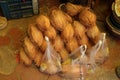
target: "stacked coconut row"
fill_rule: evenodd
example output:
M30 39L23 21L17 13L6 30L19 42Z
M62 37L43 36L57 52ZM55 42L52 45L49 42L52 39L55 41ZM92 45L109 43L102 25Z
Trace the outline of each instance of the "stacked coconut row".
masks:
M28 27L28 37L27 35L24 39L23 46L20 50L20 58L22 62L26 65L31 65L33 61L37 67L40 67L41 61L47 47L46 42L44 37L46 36L48 37L50 41L52 46L58 54L59 54L63 62L70 54L72 52L80 46L80 45L85 44L90 48L92 46L98 41L98 37L100 33L96 24L96 17L94 13L90 11L90 9L86 7L80 6L82 5L77 5L69 3L68 3L66 4L65 5L65 11L63 11L60 9L56 8L52 8L50 12L47 16L42 14L37 17L36 22L35 24L30 24Z

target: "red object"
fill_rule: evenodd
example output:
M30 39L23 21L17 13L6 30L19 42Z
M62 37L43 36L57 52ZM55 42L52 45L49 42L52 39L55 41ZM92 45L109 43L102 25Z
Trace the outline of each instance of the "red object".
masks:
M19 63L20 63L20 54L18 53L16 53L16 62Z

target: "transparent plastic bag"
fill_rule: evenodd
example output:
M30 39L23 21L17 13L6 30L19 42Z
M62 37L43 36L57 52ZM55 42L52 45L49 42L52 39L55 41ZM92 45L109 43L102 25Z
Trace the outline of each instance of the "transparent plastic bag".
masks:
M42 62L40 66L40 71L50 74L54 74L59 72L59 70L60 72L62 68L61 67L61 60L59 54L55 51L51 45L48 37L45 37L47 43L47 47L45 53L43 57Z
M71 56L74 54L80 52L80 57L79 55L76 59L72 60L75 62L73 63L83 64L83 65L87 64L88 60L87 55L85 53L87 49L87 46L85 45L81 45L80 47L73 52L72 51ZM77 51L78 51L79 52L77 52Z
M88 54L91 56L89 56L90 58L90 64L102 64L107 58L109 54L109 52L106 40L106 33L101 33L99 37L99 40L96 45L92 47L92 48L88 50Z
M81 54L79 57L73 60L74 62L74 64L79 64L80 66L80 80L84 80L85 77L88 73L88 64L89 60L86 54L87 46L88 45L81 45L79 48L79 50ZM73 54L73 53L72 52L72 54Z
M62 66L62 71L60 72L60 76L64 77L65 78L80 78L80 65L79 64L75 64L71 63L73 64L63 65Z
M72 62L71 64L66 65L62 65L62 69L61 76L66 77L64 78L69 78L76 79L77 78L79 80L83 80L85 75L87 74L87 72L88 68L87 70L88 59L85 53L87 49L87 46L85 45L81 45L81 46L74 51L73 51L69 57L71 58ZM73 56L77 54L79 56Z
M81 64L83 60L81 60L85 58L86 60L87 57L85 53L86 53L87 47L86 45L82 45L80 46L72 52L70 54L68 58L73 59L71 60L75 61L75 63L77 63L81 62ZM76 61L77 61L78 62L76 62Z
M96 61L95 57L98 51L99 51L102 44L102 41L100 39L97 44L92 47L89 51L89 60L88 64L89 70L93 72L95 70L96 66Z
M109 54L109 50L106 39L106 33L101 33L100 35L100 39L102 42L101 48L100 49L101 55L99 57L99 61L100 59L99 63L102 63L108 58Z

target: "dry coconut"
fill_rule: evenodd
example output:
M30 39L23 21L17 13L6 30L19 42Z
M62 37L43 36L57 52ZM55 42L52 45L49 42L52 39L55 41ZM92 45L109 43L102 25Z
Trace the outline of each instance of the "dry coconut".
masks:
M88 47L89 49L92 45L87 36L85 34L84 37L83 35L81 39L77 39L79 45L85 45L85 43Z
M44 35L48 37L50 40L54 40L56 38L56 34L57 34L55 29L53 28L55 27L50 26L50 28L44 32Z
M98 25L94 25L94 26L88 29L86 33L87 33L87 35L93 43L97 43L99 38L98 38L100 34L100 32L97 26Z
M39 46L41 46L41 45L43 41L43 35L41 31L34 25L30 24L32 25L29 26L28 33L32 42Z
M52 9L50 15L50 21L53 26L54 27L56 27L54 28L60 31L63 31L65 26L67 25L65 24L69 21L67 21L65 16L63 12L61 10L57 9Z
M21 48L20 51L19 55L20 53L20 59L24 64L28 66L32 64L32 60L27 56L23 48Z
M73 27L71 23L67 23L67 24L64 29L61 33L61 37L62 37L64 42L67 42L72 39L74 35L74 31Z
M79 21L84 25L86 25L84 26L88 28L91 27L96 24L96 15L88 9L86 9L82 10L79 14Z
M47 45L46 40L44 39L40 47L40 50L44 53L46 49Z
M76 15L80 12L83 7L80 5L76 5L69 2L65 5L67 13L71 16L75 16Z
M48 30L50 26L50 22L48 17L44 15L39 15L36 20L36 23L39 29L42 31Z
M54 42L53 41L53 46L56 51L59 52L64 48L64 44L60 36L58 35L57 35Z
M79 22L78 21L74 21L73 24L75 37L78 39L81 39L83 35L84 37L86 30L84 26Z
M76 40L76 38L72 38L67 44L66 42L66 48L69 52L73 52L74 50L78 48L77 38Z
M62 60L63 61L64 61L69 57L69 53L64 47L59 53Z
M32 43L28 37L25 37L24 42L24 48L26 52L26 53L28 56L29 57L30 57L33 61L35 57L37 52L36 46Z
M70 16L66 13L64 13L65 18L68 22L72 23L73 21L71 16Z
M35 57L34 61L36 66L39 67L40 67L41 63L41 62L43 55L40 50L39 52L38 50L38 52Z

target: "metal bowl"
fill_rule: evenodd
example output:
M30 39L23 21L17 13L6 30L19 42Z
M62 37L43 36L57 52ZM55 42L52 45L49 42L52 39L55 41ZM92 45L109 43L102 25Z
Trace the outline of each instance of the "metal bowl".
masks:
M112 34L120 38L120 29L118 28L113 24L112 23L110 19L110 15L106 17L106 22L108 26L107 26L109 30L111 33Z
M115 12L116 11L112 11L112 13L114 20L118 23L120 23L120 17L118 17Z
M112 13L109 18L111 23L115 26L112 27L115 27L119 29L120 29L120 22L119 24L115 18L114 17Z

